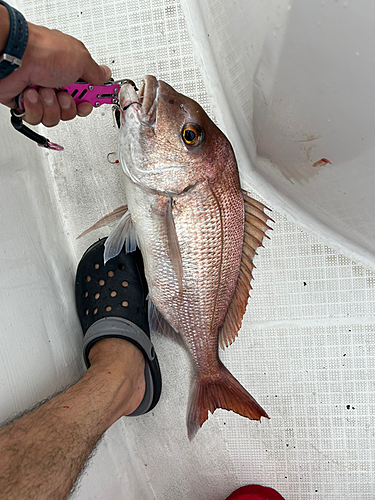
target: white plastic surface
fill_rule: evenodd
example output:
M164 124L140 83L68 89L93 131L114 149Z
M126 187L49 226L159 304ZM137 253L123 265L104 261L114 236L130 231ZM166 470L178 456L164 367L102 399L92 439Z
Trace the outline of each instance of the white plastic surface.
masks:
M74 277L76 262L61 216L61 208L57 206L46 157L39 148L11 128L9 110L0 106L0 164L1 176L0 191L1 219L0 274L1 278L0 297L1 302L0 315L0 422L13 418L40 401L60 391L77 380L83 374L82 345L82 332L75 309L74 290ZM123 437L121 420L108 431L103 439L88 473L82 478L81 498L122 498L130 486L136 499L149 500L154 498L142 472L129 453L129 438Z
M317 2L306 0L263 0L228 2L224 0L182 0L190 32L219 124L224 125L237 153L242 172L256 189L267 198L271 196L279 207L342 250L375 267L375 202L373 194L375 179L373 160L375 153L375 91L374 82L375 54L373 49L375 42L374 3L370 0L324 0Z
M274 487L289 500L370 500L374 499L375 441L375 273L343 254L352 255L354 246L339 253L326 243L338 233L326 232L323 239L295 224L296 218L313 225L317 212L307 213L313 202L309 197L306 206L290 215L273 210L274 230L256 260L254 287L240 336L221 358L272 418L259 424L222 410L210 417L191 444L186 437L185 417L189 386L190 364L183 350L169 339L154 338L164 383L161 401L152 413L140 418L122 419L107 432L73 497L82 500L177 500L223 500L234 488L254 482ZM52 141L65 145L64 153L42 151L10 128L8 110L0 109L1 192L0 251L1 278L0 395L2 420L72 382L82 372L80 327L74 309L74 271L81 254L105 229L76 241L78 235L103 215L124 203L121 166L108 164L106 155L116 149L117 132L109 108L103 107L84 118L43 131ZM238 45L231 60L223 52L219 62L208 52L199 32L194 39L204 57L203 77L210 85L206 93L179 1L175 0L109 0L93 3L88 0L53 0L43 3L24 0L23 11L30 21L65 31L81 39L98 61L111 65L115 78L131 78L139 83L145 73L152 73L199 101L210 112L210 98L217 119L233 141L250 190L256 186L267 205L290 208L298 206L286 191L275 189L277 165L267 181L260 159L252 153L252 103L232 114L238 94L244 103L254 89L242 90L207 73L207 61L217 62L220 79L233 64L232 79L238 78L238 68L248 71L246 61L257 71L259 58L254 62L251 53L260 55L270 22L282 12L281 19L290 14L286 4L254 1L234 4L231 12L251 21L252 45ZM206 1L195 14L196 27L213 24L208 33L214 48L241 30L237 20L224 13L225 2ZM309 182L289 185L308 191L307 185L324 174L323 166ZM244 145L249 139L252 170ZM286 37L294 23L282 25ZM342 1L331 0L333 5L345 9ZM191 0L187 11L198 5ZM222 24L214 25L219 15Z

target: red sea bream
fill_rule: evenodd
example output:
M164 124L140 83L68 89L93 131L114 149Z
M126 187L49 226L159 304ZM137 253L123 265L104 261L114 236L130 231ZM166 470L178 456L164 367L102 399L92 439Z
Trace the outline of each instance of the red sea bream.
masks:
M139 95L131 84L122 86L120 97L122 110L119 137L119 157L126 176L126 192L127 206L109 218L122 217L107 239L105 258L108 260L118 253L124 243L129 252L138 244L142 252L149 289L151 329L179 337L191 355L195 370L187 418L188 437L192 439L201 425L216 408L231 410L250 419L259 419L268 415L219 360L218 345L227 346L233 342L240 328L248 300L253 267L252 260L269 227L264 205L253 199L241 189L235 156L228 140L196 102L177 92L167 84L147 75Z

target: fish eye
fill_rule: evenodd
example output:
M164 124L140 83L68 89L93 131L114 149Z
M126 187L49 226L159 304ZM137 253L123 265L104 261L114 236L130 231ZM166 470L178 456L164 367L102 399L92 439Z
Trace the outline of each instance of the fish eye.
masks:
M203 130L198 124L194 124L188 123L183 126L181 134L182 134L182 138L186 145L191 146L197 146L202 143L203 137Z

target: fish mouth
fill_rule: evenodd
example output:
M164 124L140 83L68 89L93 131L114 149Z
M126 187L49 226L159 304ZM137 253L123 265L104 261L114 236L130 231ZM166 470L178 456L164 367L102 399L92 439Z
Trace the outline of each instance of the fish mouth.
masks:
M121 87L120 94L120 105L124 121L126 120L126 115L130 108L134 114L135 113L141 123L147 126L154 127L156 120L159 82L155 77L147 74L144 78L141 88L137 94L135 87L130 83L126 83Z

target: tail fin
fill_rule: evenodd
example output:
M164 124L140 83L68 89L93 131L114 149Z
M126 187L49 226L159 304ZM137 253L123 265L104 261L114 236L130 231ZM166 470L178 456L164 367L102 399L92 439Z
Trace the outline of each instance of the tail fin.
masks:
M260 420L262 417L269 418L267 414L255 400L242 386L220 361L220 377L210 380L202 380L196 375L191 392L189 409L187 419L187 427L189 440L193 439L199 429L208 417L209 411L212 415L217 408L227 409L252 420Z

